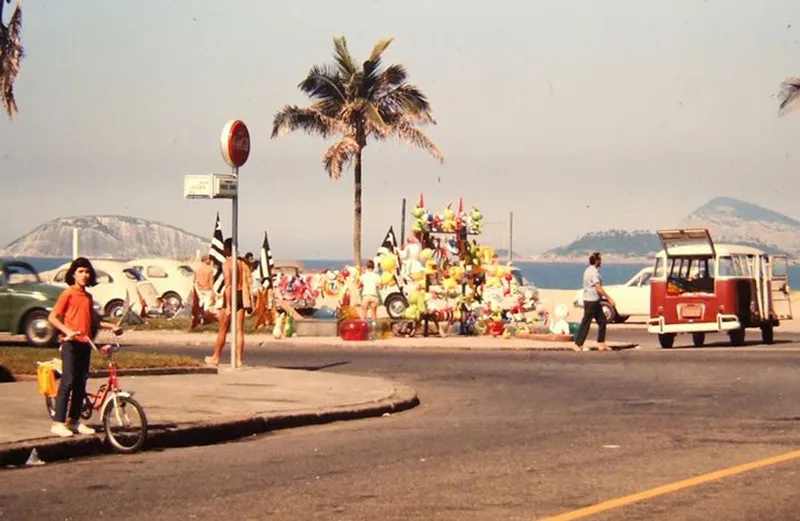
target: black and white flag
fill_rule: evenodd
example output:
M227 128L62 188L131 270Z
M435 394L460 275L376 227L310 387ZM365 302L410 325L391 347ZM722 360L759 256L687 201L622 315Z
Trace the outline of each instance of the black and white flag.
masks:
M255 273L255 278L264 289L272 289L274 285L274 262L268 239L267 233L265 232L260 254L258 267Z
M209 255L214 265L214 276L213 289L216 294L221 294L224 288L224 282L223 263L225 262L224 247L224 241L223 234L218 213L217 212L215 227L209 251Z
M397 255L398 253L398 243L392 226L391 225L378 251L378 254L387 253Z

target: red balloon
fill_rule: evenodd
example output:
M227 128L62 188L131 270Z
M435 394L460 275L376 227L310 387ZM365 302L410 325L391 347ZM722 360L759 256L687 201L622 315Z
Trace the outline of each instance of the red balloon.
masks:
M510 281L509 282L512 280L512 276L511 273L506 273L505 276L506 281Z
M349 270L347 269L343 269L342 271L342 275L344 278L348 278L350 274Z

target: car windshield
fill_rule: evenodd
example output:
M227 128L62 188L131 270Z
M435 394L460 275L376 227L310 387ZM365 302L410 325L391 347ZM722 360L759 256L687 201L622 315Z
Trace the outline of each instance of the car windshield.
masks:
M525 280L520 270L514 269L513 268L510 272L516 281L519 285L525 285Z
M145 280L143 276L137 269L133 268L127 268L122 271L128 279L137 282Z
M29 283L38 283L42 281L33 267L26 263L16 262L12 262L7 264L6 263L5 277L10 285Z

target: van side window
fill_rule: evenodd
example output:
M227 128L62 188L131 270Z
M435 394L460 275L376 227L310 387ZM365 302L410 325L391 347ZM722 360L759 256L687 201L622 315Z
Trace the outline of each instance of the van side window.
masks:
M730 277L735 275L733 261L730 256L723 256L718 258L718 268L717 272L718 276L725 277Z
M659 256L656 260L655 266L654 268L653 277L658 278L659 278L663 277L664 273L664 262L662 258Z

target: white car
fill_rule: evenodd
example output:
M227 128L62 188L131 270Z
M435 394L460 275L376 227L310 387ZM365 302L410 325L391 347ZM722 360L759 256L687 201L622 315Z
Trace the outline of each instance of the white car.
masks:
M131 311L140 316L142 312L142 301L143 299L149 313L160 314L161 306L155 288L141 273L127 263L109 260L90 260L97 274L97 285L88 289L96 304L100 306L100 314L110 317L117 317L122 313L127 290L131 304ZM41 277L55 285L66 287L65 276L71 263L66 263L55 269L41 273Z
M603 285L603 287L615 303L614 308L605 301L600 302L608 322L623 322L631 316L650 315L650 283L653 272L653 267L645 267L624 284L612 285ZM583 308L583 290L579 289L576 293L573 305L579 308Z
M163 311L165 315L171 316L178 312L186 302L191 302L191 293L193 289L194 277L194 271L190 263L164 258L149 258L133 260L127 263L138 270L155 288L156 292L163 302Z

